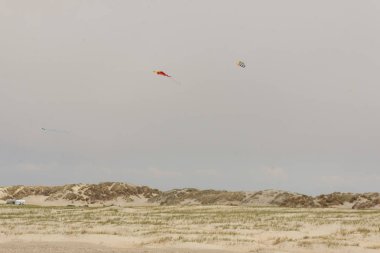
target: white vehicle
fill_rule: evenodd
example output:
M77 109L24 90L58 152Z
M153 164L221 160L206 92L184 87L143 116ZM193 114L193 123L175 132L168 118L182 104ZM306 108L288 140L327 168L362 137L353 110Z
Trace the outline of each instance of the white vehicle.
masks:
M15 205L25 205L25 200L15 200Z

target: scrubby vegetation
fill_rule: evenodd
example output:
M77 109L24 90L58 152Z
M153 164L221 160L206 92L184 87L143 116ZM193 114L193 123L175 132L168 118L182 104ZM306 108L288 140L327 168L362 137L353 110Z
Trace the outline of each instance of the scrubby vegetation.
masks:
M103 235L127 238L135 242L134 246L149 245L175 245L181 243L193 243L245 249L246 250L263 248L268 249L300 248L315 249L327 248L348 250L354 248L359 249L375 249L379 247L378 238L380 238L380 210L364 210L305 208L256 207L238 206L174 206L120 207L49 207L27 206L20 207L14 206L0 205L0 235L15 236L20 239L24 235L35 234L46 235Z

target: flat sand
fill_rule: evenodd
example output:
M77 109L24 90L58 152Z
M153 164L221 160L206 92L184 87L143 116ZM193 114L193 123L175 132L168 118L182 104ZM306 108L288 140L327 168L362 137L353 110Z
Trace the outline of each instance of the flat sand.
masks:
M124 248L126 249L118 248L107 247L100 245L88 243L70 242L9 242L0 244L0 253L229 253L230 251L207 249L192 249L170 248Z

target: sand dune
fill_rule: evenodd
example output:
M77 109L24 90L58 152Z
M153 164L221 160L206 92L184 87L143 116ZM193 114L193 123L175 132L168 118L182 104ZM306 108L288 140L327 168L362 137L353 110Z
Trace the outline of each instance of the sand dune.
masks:
M23 198L30 204L49 206L84 205L94 206L113 205L121 206L142 205L230 205L253 206L305 207L335 207L359 209L380 208L380 193L333 193L314 197L302 194L276 190L266 190L253 192L235 191L236 192L217 190L200 190L191 188L179 189L175 189L168 191L162 191L145 186L137 186L129 184L117 182L107 182L98 184L72 184L60 186L22 186L0 187L0 200L19 198Z

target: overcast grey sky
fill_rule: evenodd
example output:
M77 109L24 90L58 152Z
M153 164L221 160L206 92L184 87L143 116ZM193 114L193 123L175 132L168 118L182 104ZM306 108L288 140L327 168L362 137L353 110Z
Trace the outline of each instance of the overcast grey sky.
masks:
M27 184L47 185L83 182L122 181L165 189L177 187L191 187L236 190L255 190L273 188L313 194L335 191L379 191L380 171L380 1L320 0L316 1L294 0L213 0L89 0L35 1L0 0L0 185ZM164 70L180 81L181 85L153 74L152 70ZM236 60L243 60L247 66L244 70L235 65ZM59 131L41 131L42 127Z

